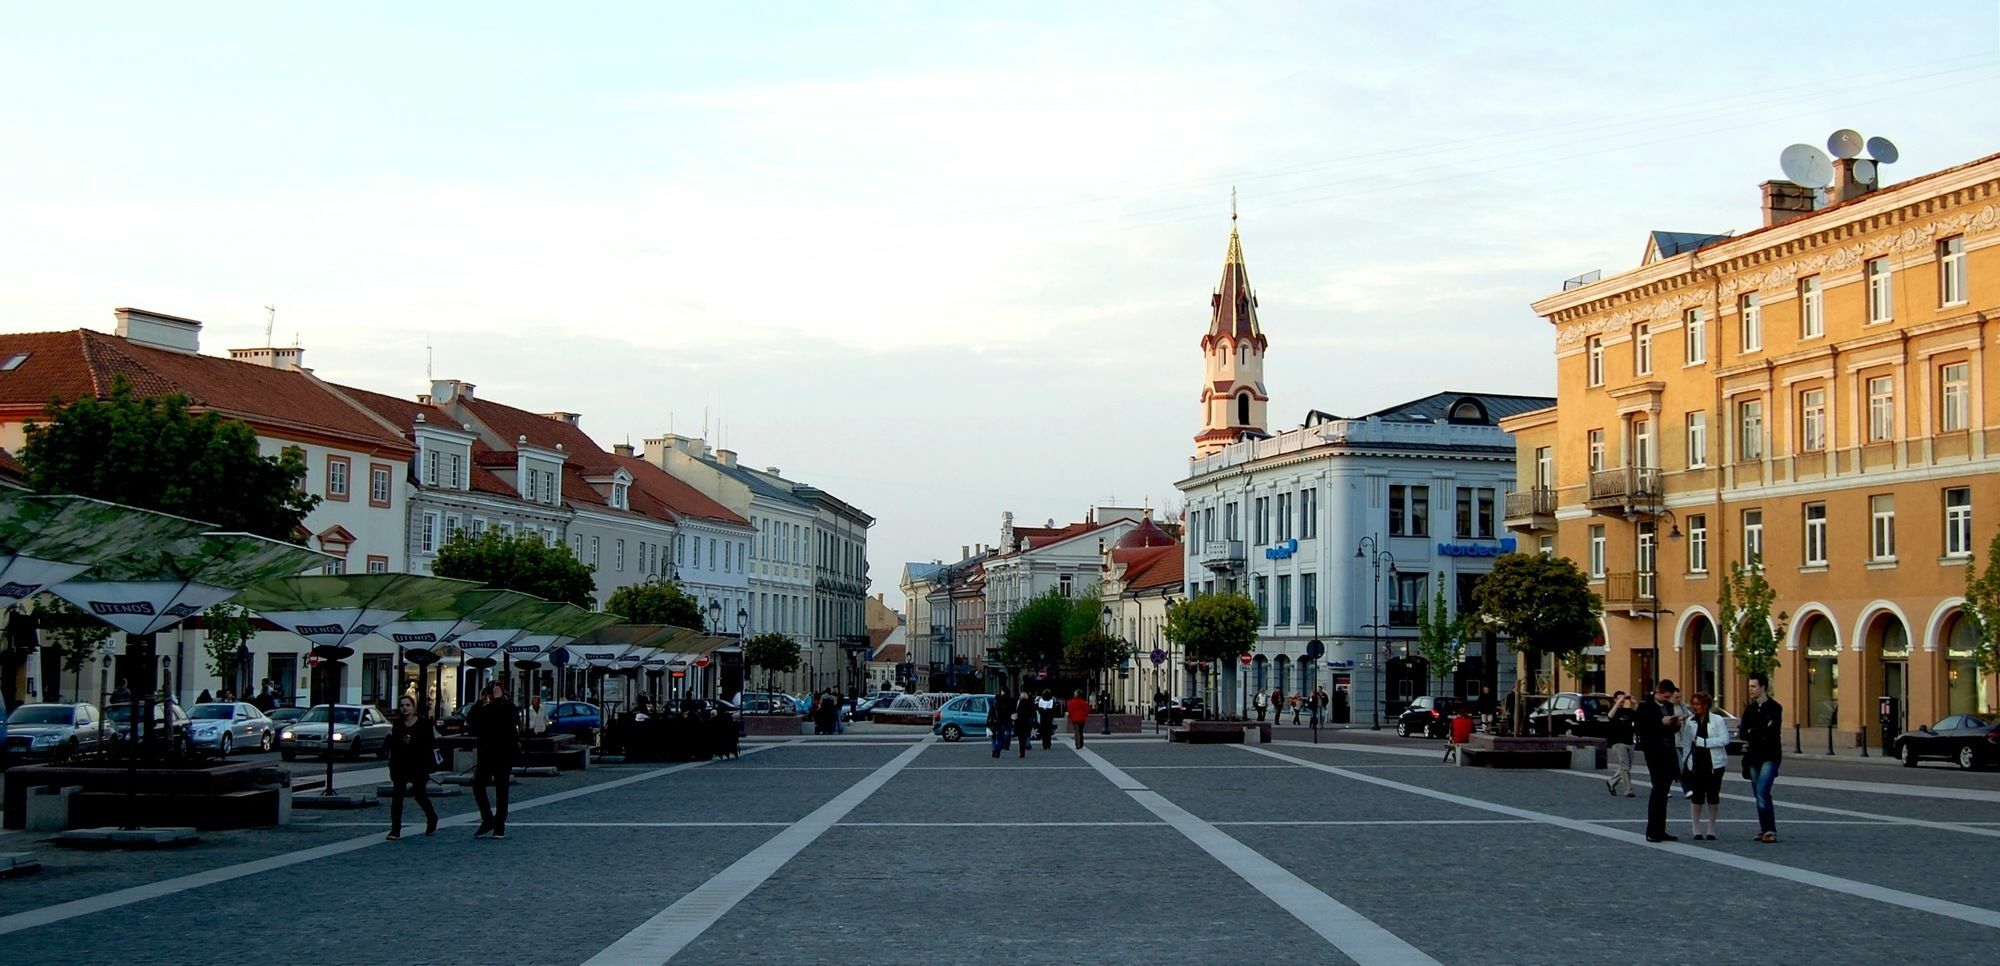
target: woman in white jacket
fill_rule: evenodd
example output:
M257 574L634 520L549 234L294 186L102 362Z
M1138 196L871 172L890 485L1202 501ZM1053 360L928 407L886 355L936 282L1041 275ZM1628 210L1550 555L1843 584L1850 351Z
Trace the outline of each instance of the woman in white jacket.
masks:
M1691 837L1696 840L1714 840L1721 782L1726 770L1729 733L1725 719L1712 712L1712 697L1704 692L1697 692L1690 700L1691 717L1681 727L1682 744L1686 757L1682 765L1689 778L1691 793ZM1707 810L1707 833L1703 832L1702 817L1704 806Z

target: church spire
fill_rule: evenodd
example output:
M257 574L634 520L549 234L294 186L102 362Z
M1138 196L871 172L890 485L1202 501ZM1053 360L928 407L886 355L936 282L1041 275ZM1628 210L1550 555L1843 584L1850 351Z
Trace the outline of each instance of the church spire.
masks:
M1210 327L1200 343L1204 356L1204 381L1202 390L1203 430L1195 436L1197 456L1205 456L1243 438L1262 438L1268 435L1266 409L1269 398L1262 380L1266 341L1256 317L1257 299L1249 283L1238 230L1235 191L1231 193L1231 231L1221 279L1212 294Z
M1257 300L1249 284L1238 230L1235 191L1232 187L1231 210L1231 230L1221 279L1212 297L1212 310L1209 337L1263 340L1256 316Z

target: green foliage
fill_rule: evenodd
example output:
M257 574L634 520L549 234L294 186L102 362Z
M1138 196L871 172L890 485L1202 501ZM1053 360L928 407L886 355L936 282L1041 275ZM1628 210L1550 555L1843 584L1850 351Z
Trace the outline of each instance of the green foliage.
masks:
M539 534L523 532L507 536L491 528L476 537L462 532L441 547L431 569L436 576L478 581L492 588L517 591L557 602L565 602L589 609L594 606L593 568L576 559L565 547L547 545Z
M248 424L209 412L191 414L186 396L137 397L123 376L115 379L108 397L53 402L46 408L46 421L26 427L26 443L19 454L32 489L48 493L74 494L178 515L215 525L219 530L242 531L288 542L320 498L298 489L307 467L298 455L260 456L256 434Z
M646 624L664 624L693 629L707 629L707 622L698 601L669 581L623 586L613 591L605 605L605 611L623 616L629 623Z
M216 677L227 686L231 685L239 671L240 650L257 632L255 620L247 609L225 602L209 608L202 616L206 632L203 643L208 673Z
M1779 667L1778 644L1783 638L1788 615L1781 611L1773 622L1771 609L1776 594L1764 578L1762 565L1753 559L1750 566L1733 561L1721 584L1718 605L1721 639L1717 644L1727 650L1733 644L1736 668L1743 674L1759 673L1770 674Z
M1201 594L1168 606L1165 636L1194 660L1216 662L1233 661L1240 653L1253 652L1261 619L1256 605L1248 596L1240 593Z
M1436 588L1433 600L1427 604L1420 601L1418 607L1418 651L1427 662L1431 672L1441 681L1450 676L1462 663L1471 622L1453 615L1447 605L1444 589L1445 576L1441 571L1435 580Z
M1964 613L1972 622L1976 633L1973 658L1981 675L2000 673L2000 533L1996 533L1988 548L1986 570L1979 573L1976 558L1967 562Z
M1009 668L1018 669L1064 665L1068 645L1097 627L1098 615L1098 598L1095 592L1073 598L1062 596L1058 590L1052 589L1032 599L1009 619L1000 650L1002 662Z
M1122 638L1104 631L1096 627L1092 627L1065 645L1063 665L1073 669L1099 671L1118 666L1133 654L1133 646Z
M790 637L780 633L768 632L750 638L744 645L744 657L747 664L774 673L788 673L797 669L800 662L800 653L797 643Z
M1533 553L1510 553L1496 558L1493 570L1478 581L1473 592L1477 615L1511 637L1515 648L1530 654L1531 665L1538 654L1568 655L1586 648L1600 633L1601 598L1590 590L1586 576L1568 559Z

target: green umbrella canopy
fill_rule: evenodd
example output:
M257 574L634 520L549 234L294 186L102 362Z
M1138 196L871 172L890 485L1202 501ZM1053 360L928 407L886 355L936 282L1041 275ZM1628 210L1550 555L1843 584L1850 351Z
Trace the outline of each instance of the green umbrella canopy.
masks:
M9 489L0 491L0 607L29 598L51 586L75 578L94 565L149 546L163 546L175 540L193 537L209 529L208 525L179 517L73 496L45 496Z
M379 626L398 619L413 607L453 598L462 592L477 589L476 582L404 573L375 573L299 576L269 579L244 589L237 601L271 622L319 645L344 646L351 639L374 633Z
M434 649L455 643L459 637L477 630L494 618L504 618L509 611L525 605L546 604L540 598L514 591L482 588L467 591L412 608L399 619L378 626L376 633L389 639L402 647L416 649Z
M129 547L126 551L95 566L86 576L52 586L49 591L129 634L153 634L232 597L250 585L317 566L336 558L292 544L245 533L205 532Z
M664 624L611 624L574 635L574 645L581 647L631 646L652 646L659 642L671 639L686 629Z
M490 658L552 615L567 609L574 612L584 613L581 609L569 604L530 598L525 602L518 603L500 612L488 615L477 630L463 634L457 642L462 653L469 658Z

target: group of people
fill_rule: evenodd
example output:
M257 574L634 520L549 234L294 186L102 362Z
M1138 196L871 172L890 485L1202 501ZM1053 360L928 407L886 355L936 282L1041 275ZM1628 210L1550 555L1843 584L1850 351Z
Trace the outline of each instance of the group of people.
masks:
M508 697L505 683L494 682L481 691L477 702L464 713L468 732L474 738L477 755L472 784L473 794L481 819L474 838L505 838L512 770L521 750L522 714ZM413 798L426 817L425 835L435 834L439 818L427 792L430 773L442 766L434 722L420 710L414 697L406 693L399 700L396 713L390 716L389 769L392 788L389 841L401 838L405 796Z
M1017 757L1025 757L1032 739L1038 736L1044 750L1051 749L1056 719L1059 713L1066 719L1076 748L1083 749L1085 725L1091 712L1091 705L1082 690L1077 690L1067 702L1059 702L1050 689L1043 689L1038 696L1024 691L1016 696L1003 689L990 699L986 723L992 745L991 754L996 760L1010 744L1018 743Z
M1630 772L1635 747L1646 764L1651 785L1645 836L1648 843L1680 840L1667 831L1667 804L1677 783L1690 803L1690 839L1715 841L1721 781L1728 768L1729 725L1707 692L1692 693L1683 704L1679 688L1670 680L1660 680L1649 698L1619 692L1613 696L1608 738L1608 758L1613 774L1606 784L1612 796L1635 797ZM1743 774L1751 781L1759 828L1754 842L1775 843L1777 839L1772 790L1782 757L1781 705L1770 695L1768 676L1754 672L1746 678L1750 701L1739 721Z
M1260 688L1253 697L1252 703L1258 721L1264 721L1268 710L1274 722L1281 721L1289 703L1293 724L1300 724L1302 713L1309 714L1316 720L1322 720L1331 700L1323 686L1317 688L1309 696L1294 692L1288 696L1280 689L1267 691Z

